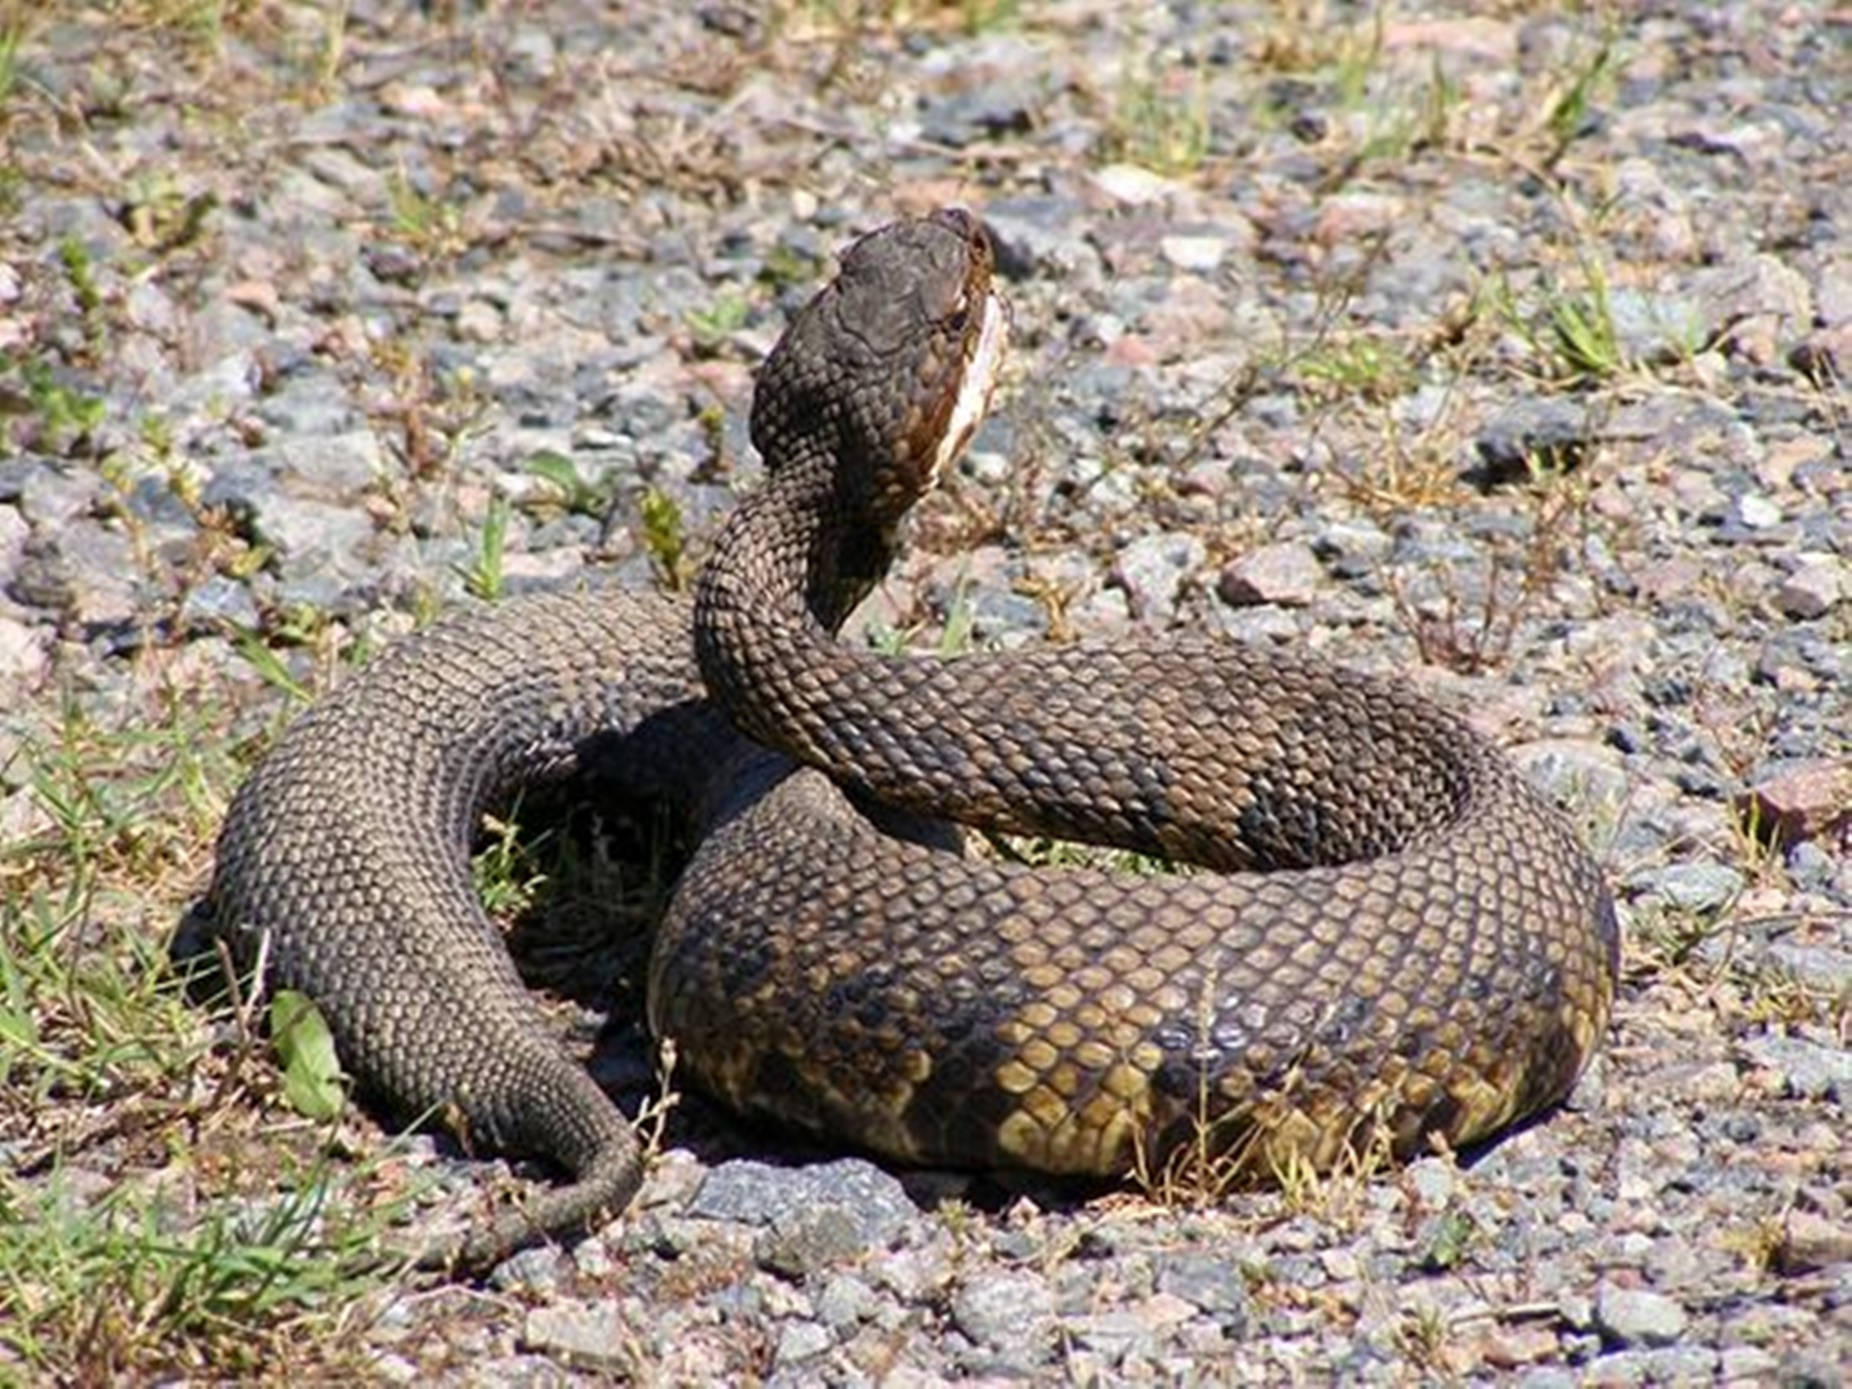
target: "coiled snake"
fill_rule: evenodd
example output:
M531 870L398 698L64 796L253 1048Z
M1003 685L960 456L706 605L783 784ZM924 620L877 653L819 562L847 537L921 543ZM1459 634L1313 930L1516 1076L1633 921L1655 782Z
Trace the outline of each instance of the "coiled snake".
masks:
M700 1086L733 1104L910 1161L1114 1175L1200 1137L1255 1164L1330 1163L1351 1147L1473 1141L1562 1097L1602 1034L1615 978L1618 929L1598 871L1566 822L1465 725L1397 686L1278 651L1191 638L1064 646L960 659L888 658L840 644L833 633L887 567L905 514L963 447L986 407L1005 332L985 234L967 213L945 212L871 233L846 253L840 275L798 315L760 373L751 423L769 478L733 515L688 607L670 600L609 593L537 596L454 618L400 644L296 723L240 790L219 839L215 928L248 961L263 936L270 983L317 999L350 1073L399 1115L441 1114L475 1143L554 1157L575 1179L446 1254L476 1263L624 1205L639 1183L637 1143L617 1107L553 1041L471 888L466 852L483 807L512 789L595 760L627 790L671 799L700 830L651 960L650 1020ZM1219 871L1143 878L968 858L947 822L1133 847Z

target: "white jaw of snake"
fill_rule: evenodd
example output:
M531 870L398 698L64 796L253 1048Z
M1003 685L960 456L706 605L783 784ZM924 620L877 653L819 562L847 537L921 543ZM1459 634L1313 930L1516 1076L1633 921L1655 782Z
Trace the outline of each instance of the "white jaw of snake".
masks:
M988 411L1007 344L1009 321L1008 304L1001 296L993 291L986 293L981 311L982 321L949 418L935 451L929 472L929 484L936 484L944 470L962 454Z

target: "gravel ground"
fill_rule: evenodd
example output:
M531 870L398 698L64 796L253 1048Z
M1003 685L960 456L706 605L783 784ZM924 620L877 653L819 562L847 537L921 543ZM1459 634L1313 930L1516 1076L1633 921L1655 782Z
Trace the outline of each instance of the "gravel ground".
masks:
M1254 1193L1161 1182L1101 1193L883 1167L758 1133L715 1137L692 1099L670 1116L656 1170L632 1215L573 1247L518 1255L478 1288L394 1282L346 1313L347 1372L391 1380L821 1384L1418 1382L1843 1384L1852 1370L1852 1035L1852 488L1843 375L1852 368L1848 12L1825 3L1664 3L1562 17L1543 7L1099 3L792 6L555 3L255 4L62 6L30 23L0 93L0 836L24 844L55 822L22 754L73 718L131 726L160 691L211 710L227 738L262 741L290 705L279 684L325 689L354 653L481 594L593 579L641 587L680 579L758 469L743 430L753 366L850 236L898 213L963 202L994 229L1014 308L1013 364L996 413L861 627L1004 646L1131 629L1217 629L1398 673L1469 713L1585 824L1621 899L1630 939L1609 1047L1565 1108L1481 1153ZM173 1180L206 1204L225 1189L146 1144L70 1151L100 1181ZM404 1158L466 1204L507 1172L421 1138ZM196 836L183 877L150 889L137 917L158 941L203 882L209 843ZM600 1050L621 1087L647 1066L633 1027ZM381 1132L350 1119L341 1150L379 1150Z

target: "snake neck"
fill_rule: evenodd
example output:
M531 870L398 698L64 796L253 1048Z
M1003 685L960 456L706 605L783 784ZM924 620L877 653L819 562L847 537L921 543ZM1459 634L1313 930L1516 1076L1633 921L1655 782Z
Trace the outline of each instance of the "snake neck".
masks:
M814 765L826 756L815 738L810 709L778 698L778 691L825 688L857 658L837 644L836 633L885 572L895 553L895 526L871 518L863 507L839 494L826 460L801 458L786 464L734 511L696 585L694 630L697 661L710 694L746 735Z

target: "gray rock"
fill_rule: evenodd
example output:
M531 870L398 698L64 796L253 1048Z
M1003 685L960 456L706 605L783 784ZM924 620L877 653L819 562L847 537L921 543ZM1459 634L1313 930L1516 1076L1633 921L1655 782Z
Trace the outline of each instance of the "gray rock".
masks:
M1808 1351L1792 1351L1781 1357L1773 1382L1785 1389L1841 1389L1845 1382L1845 1361L1829 1352Z
M1181 1251L1158 1255L1154 1264L1156 1290L1183 1299L1216 1318L1237 1340L1243 1336L1253 1315L1253 1305L1246 1279L1233 1260L1212 1254Z
M1521 1389L1580 1389L1582 1378L1574 1370L1551 1366L1527 1367L1512 1381Z
M1553 739L1522 744L1511 749L1511 755L1532 782L1560 805L1578 810L1593 809L1610 816L1626 803L1630 782L1614 750L1592 741L1579 739Z
M1765 530L1778 525L1786 518L1779 503L1758 493L1746 492L1734 499L1731 508L1731 518L1744 528L1752 531Z
M1759 252L1699 271L1693 278L1693 289L1701 305L1705 338L1726 334L1736 350L1754 361L1765 363L1779 359L1775 349L1781 340L1797 337L1809 327L1813 312L1811 289L1803 275L1773 254Z
M249 587L223 575L214 574L188 592L180 607L180 620L189 631L219 630L227 626L244 629L256 628L260 619L259 610Z
M609 1304L562 1301L531 1309L526 1315L521 1339L524 1347L593 1368L620 1370L634 1365L634 1353L630 1343L631 1329L617 1308Z
M1744 930L1712 936L1700 942L1693 953L1698 960L1713 966L1734 965L1740 968L1771 971L1831 998L1852 987L1852 951L1825 944L1809 944L1758 931ZM1789 874L1811 881L1828 882L1835 864L1832 859L1809 840L1796 845L1788 856ZM1819 855L1823 862L1816 867L1809 858L1802 861L1805 850Z
M998 268L1013 280L1026 280L1034 276L1085 283L1100 279L1100 255L1083 231L1085 220L1078 216L1077 202L1055 196L1002 197L983 209L983 222L995 239Z
M871 1260L867 1271L876 1284L887 1289L904 1302L917 1303L936 1302L951 1283L955 1273L950 1238L942 1236L920 1246L901 1249L889 1255Z
M1220 268L1230 252L1231 244L1227 237L1207 232L1169 234L1160 239L1160 251L1166 261L1177 269L1195 274L1207 275Z
M1630 875L1625 881L1629 891L1639 896L1656 898L1675 909L1698 914L1716 913L1727 907L1742 891L1745 880L1741 872L1728 866L1711 863L1681 863L1646 869Z
M1687 1324L1685 1309L1674 1299L1649 1290L1624 1288L1604 1280L1597 1288L1594 1307L1595 1325L1608 1343L1626 1346L1655 1346L1671 1344L1683 1334Z
M93 470L73 467L63 462L46 459L27 459L24 475L19 484L16 500L20 513L36 527L60 526L90 512L101 494L101 479Z
M415 1363L399 1355L387 1353L373 1356L368 1363L369 1373L379 1376L380 1382L394 1384L415 1384L424 1377L423 1372Z
M1269 604L1284 606L1308 606L1313 602L1321 575L1321 568L1311 548L1295 541L1261 546L1226 565L1217 581L1217 595L1230 606L1241 607Z
M68 586L62 607L68 617L91 631L129 626L136 614L138 576L141 570L135 545L127 534L96 521L78 520L57 529L53 545L55 551L54 568Z
M257 518L260 533L277 547L285 563L285 574L305 574L334 558L349 554L375 530L368 514L350 506L275 497Z
M567 1254L557 1247L543 1245L518 1252L503 1261L491 1272L490 1283L500 1291L516 1293L535 1301L556 1295L571 1262Z
M1136 539L1121 551L1115 569L1115 577L1129 599L1134 615L1141 619L1162 621L1175 615L1179 591L1183 581L1201 566L1206 555L1206 546L1200 537L1190 532L1164 532Z
M1609 289L1607 296L1608 311L1618 350L1628 363L1668 363L1688 359L1702 348L1707 338L1704 307L1694 298L1667 293L1655 293L1622 286Z
M858 1323L873 1318L880 1304L878 1294L862 1279L851 1274L841 1273L832 1276L816 1299L816 1313L820 1320L839 1335L847 1335Z
M31 534L31 527L17 507L7 503L0 503L0 587L4 586L6 580L23 554Z
M1097 1356L1109 1367L1117 1367L1129 1357L1149 1357L1157 1347L1151 1329L1135 1311L1127 1309L1067 1318L1061 1325L1062 1337L1070 1338L1075 1345Z
M1830 883L1840 865L1833 855L1812 840L1804 840L1789 847L1784 854L1784 865L1790 877L1797 886L1813 889L1823 889ZM1818 957L1822 962L1833 960L1818 972L1810 964L1799 967L1802 977L1816 974L1839 981L1852 981L1852 958L1835 953L1837 960L1822 952ZM1803 952L1798 958L1812 962L1813 952Z
M259 417L285 435L285 442L299 444L309 440L342 437L358 423L360 414L345 384L331 371L319 367L289 376L275 392L262 398L255 409Z
M866 1254L871 1246L853 1212L840 1205L828 1204L804 1209L792 1209L775 1218L771 1227L755 1240L755 1254L760 1264L768 1270L799 1278Z
M1586 406L1564 397L1540 397L1513 402L1487 422L1474 441L1482 465L1478 479L1487 487L1525 479L1535 466L1563 472L1580 465L1595 439Z
M1037 95L1027 87L1003 81L984 83L930 104L921 115L921 132L927 139L957 148L983 140L1027 132Z
M1719 1372L1725 1381L1769 1382L1780 1362L1777 1357L1759 1346L1745 1345L1733 1345L1724 1347L1719 1357Z
M388 461L376 435L366 428L337 434L286 439L255 455L253 461L310 483L320 496L344 497L355 495L381 479L388 473Z
M1452 1162L1439 1158L1425 1158L1410 1164L1406 1171L1407 1180L1425 1209L1435 1212L1444 1209L1452 1199L1458 1182L1458 1171Z
M52 630L0 613L0 688L29 689L37 685L50 666L50 649L54 635Z
M783 1368L809 1360L829 1350L833 1342L830 1330L814 1321L803 1319L786 1321L780 1330L774 1357L775 1366Z
M1758 1065L1774 1070L1782 1076L1789 1093L1800 1097L1813 1099L1830 1097L1842 1105L1852 1098L1852 1051L1818 1044L1799 1037L1766 1035L1748 1039L1740 1044L1741 1052Z
M766 1267L789 1274L803 1274L889 1247L920 1219L897 1179L862 1159L844 1159L805 1167L783 1168L755 1161L732 1161L712 1170L687 1210L690 1217L733 1221L767 1227L755 1244L755 1254Z
M1848 585L1844 568L1836 558L1829 556L1810 556L1782 581L1774 595L1775 606L1786 616L1800 620L1813 620L1827 615L1846 593Z
M1366 522L1331 521L1322 526L1313 538L1313 553L1328 566L1333 574L1342 579L1355 579L1372 572L1387 559L1393 547L1392 539L1376 525Z
M1049 615L1044 605L1029 595L987 587L973 589L968 595L973 637L980 643L997 640L1007 646L1028 638L1045 634L1049 628Z
M1055 1300L1046 1279L1027 1272L986 1272L963 1283L953 1295L950 1311L953 1325L980 1346L1010 1349L1025 1364L1037 1364L1052 1352L1056 1327Z

